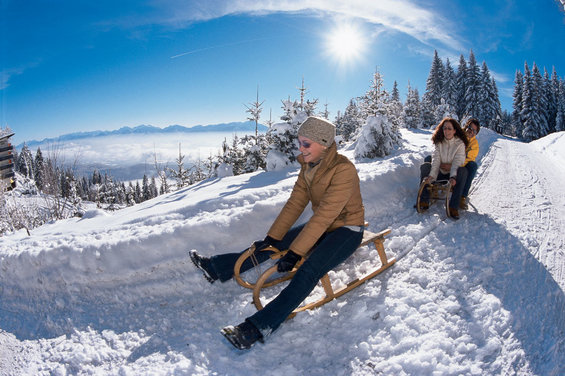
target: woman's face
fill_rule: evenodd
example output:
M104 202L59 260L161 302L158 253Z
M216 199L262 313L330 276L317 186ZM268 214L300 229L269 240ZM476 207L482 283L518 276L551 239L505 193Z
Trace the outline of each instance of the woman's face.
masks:
M443 124L443 129L444 135L447 140L449 140L453 138L455 134L455 130L453 124L449 121L448 121Z
M300 146L299 149L306 163L316 162L320 159L322 154L326 147L303 136L299 136L298 141Z

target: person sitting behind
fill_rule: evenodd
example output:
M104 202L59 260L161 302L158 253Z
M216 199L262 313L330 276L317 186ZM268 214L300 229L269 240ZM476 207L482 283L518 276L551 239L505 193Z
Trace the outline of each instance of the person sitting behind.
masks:
M421 181L430 184L437 180L449 179L449 183L453 188L453 192L450 200L448 209L451 217L455 219L459 218L459 208L460 200L467 177L467 169L462 166L465 161L466 156L465 151L469 142L465 133L461 127L458 121L452 118L444 118L436 128L432 137L435 148L431 158L431 163L424 163L421 167ZM429 207L429 190L423 190L420 202L421 208L425 210Z
M466 149L466 159L463 166L467 169L467 178L462 193L460 204L460 208L464 210L468 210L468 196L471 184L476 174L478 167L476 161L479 151L479 144L476 137L480 130L480 125L478 119L472 118L467 121L465 128L465 132L469 140L469 143Z

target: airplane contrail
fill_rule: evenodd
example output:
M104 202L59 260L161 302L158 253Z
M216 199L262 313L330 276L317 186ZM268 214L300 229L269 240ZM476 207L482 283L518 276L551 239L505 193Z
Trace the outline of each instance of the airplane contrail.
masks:
M256 41L270 39L268 38L256 38L258 39L253 39L240 41L227 44L212 46L193 50L179 54L169 57L172 59L204 51L212 49L227 47Z

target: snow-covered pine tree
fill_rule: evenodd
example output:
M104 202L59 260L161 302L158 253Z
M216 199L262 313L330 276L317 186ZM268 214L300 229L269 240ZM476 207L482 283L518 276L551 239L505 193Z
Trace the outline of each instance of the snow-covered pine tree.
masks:
M227 154L228 161L227 163L232 166L234 175L239 175L245 172L244 168L245 164L245 158L243 150L240 147L240 140L238 136L234 135L232 140L232 144L228 151L228 156Z
M471 49L469 56L469 61L466 74L465 109L464 114L471 117L480 118L483 104L483 98L481 98L482 84L480 70L475 58L473 51Z
M68 197L71 213L72 216L76 216L81 217L83 214L82 204L82 200L78 192L78 183L73 173L70 178L69 186L70 184L69 193L69 197Z
M493 78L491 76L488 68L486 62L483 62L480 77L481 81L480 90L481 105L478 118L481 125L491 129L495 129L493 122L497 119L501 119L501 108L498 96L496 85Z
M169 193L169 187L167 179L167 172L169 169L166 163L164 165L158 161L157 153L158 152L154 151L154 165L155 171L159 180L161 189L160 190L165 193ZM160 194L158 189L155 189L151 198L156 197ZM179 145L179 152L180 150L180 143ZM157 187L157 185L154 186Z
M507 135L515 136L515 134L513 126L513 114L505 110L502 110L502 134Z
M401 136L398 128L396 128L387 116L387 107L388 94L384 88L384 83L381 74L377 69L373 76L370 88L364 97L363 104L364 112L369 115L366 120L360 132L355 144L355 156L359 158L369 158L382 157L388 155L391 151L393 147L401 142Z
M44 193L54 196L56 196L60 194L59 184L58 173L52 159L47 158L44 162L43 177L43 189Z
M198 182L204 180L209 177L212 177L215 172L207 167L209 163L202 162L199 157L194 163L191 169L190 179L192 183Z
M513 96L512 126L512 130L510 135L515 136L521 137L523 128L521 117L522 104L523 96L523 86L524 78L522 72L518 69L515 74Z
M272 119L272 109L269 109L269 119L265 121L265 123L269 129L274 123L274 121Z
M282 169L296 161L296 155L298 154L297 143L297 131L300 124L305 121L308 116L304 109L311 104L316 104L318 100L304 102L305 87L303 82L300 89L301 99L299 103L290 99L281 101L283 105L282 108L284 113L281 117L282 123L276 123L272 125L266 135L268 140L270 140L269 150L266 157L266 171L272 171ZM315 113L315 107L308 107L310 112Z
M446 117L454 118L457 116L454 108L450 105L442 98L441 101L440 105L436 106L435 113L435 115L434 113L436 119L442 119ZM441 122L441 120L437 123Z
M421 123L423 128L435 128L438 124L435 119L435 108L429 100L429 99L423 97L420 103L420 113Z
M107 205L113 202L114 199L113 184L112 178L105 174L103 175L102 181L98 188L98 194L96 200L99 208L104 206L101 204Z
M176 183L176 189L178 190L190 184L190 171L184 167L184 161L185 155L182 154L181 149L181 143L179 143L179 149L178 156L176 160L177 167L176 169L168 168L168 172L171 177ZM165 184L169 184L165 182L167 181L166 177L164 180ZM161 187L163 187L163 179L161 182Z
M365 120L368 116L373 116L378 114L385 115L386 111L385 105L388 94L384 88L384 81L382 76L377 67L375 72L370 83L370 87L361 100L361 106L360 106L362 114Z
M523 76L522 97L520 116L521 122L523 127L521 135L519 135L523 140L530 141L539 138L539 130L537 124L536 104L534 83L531 72L526 61L525 63L524 72Z
M102 177L100 173L96 168L93 172L91 181L93 185L94 184L101 184L102 182Z
M257 84L257 89L256 98L255 102L251 102L248 107L246 104L245 107L247 108L246 112L247 112L251 115L247 117L247 120L254 121L255 123L255 136L257 139L258 133L258 124L262 110L262 106L264 102L264 101L259 102L259 87Z
M142 181L142 185L141 190L142 188L141 197L141 201L145 201L151 199L152 197L152 195L149 184L149 180L146 174L144 174Z
M444 93L443 89L444 79L444 72L445 68L441 60L438 55L437 50L434 50L434 56L428 77L426 83L426 89L422 99L425 104L426 109L430 112L435 112L436 107L440 105ZM441 120L434 117L427 118L425 113L424 118L425 123L430 122L437 125Z
M69 171L59 171L59 179L60 193L63 198L68 198L70 194L70 187L71 183L72 175Z
M419 93L417 88L412 88L409 82L408 84L406 100L403 109L403 113L402 118L403 126L407 128L421 128L422 124L420 106L420 102Z
M446 60L444 71L444 81L442 87L442 97L444 100L446 105L454 110L452 117L458 119L457 110L457 89L456 74L450 62L449 57ZM441 121L441 119L438 120Z
M493 125L490 124L491 116L491 111L490 104L488 99L489 95L488 91L490 86L490 73L487 66L483 60L479 76L480 84L478 90L478 97L481 105L477 107L473 116L477 118L483 127L493 129Z
M355 146L355 158L372 158L383 157L390 154L394 146L398 143L393 135L393 126L385 114L377 114L376 115L368 117L366 123L361 129L359 136L356 141Z
M82 176L82 177L80 180L80 188L79 192L80 196L83 200L89 200L89 195L88 197L89 191L89 185L88 180L86 176Z
M34 160L34 177L35 183L37 187L40 191L43 189L43 179L44 161L41 150L38 146Z
M141 203L143 200L143 192L141 187L139 181L137 181L135 186L134 199L136 203Z
M490 102L494 107L493 109L494 117L493 121L495 122L494 129L497 132L503 134L505 129L507 128L508 124L511 124L509 119L506 125L502 110L498 94L498 90L494 77L491 80L489 92L491 96L490 98Z
M305 109L305 99L307 91L307 90L306 86L305 88L304 77L302 77L302 81L301 86L302 87L298 88L300 96L300 100L299 102L295 102L296 104L295 108L296 106L300 111L304 111Z
M261 134L256 137L247 135L239 140L243 151L243 157L245 161L243 167L244 173L253 172L266 167L266 156L269 149L269 146L266 135Z
M152 198L154 198L158 196L158 190L155 177L154 175L151 179L150 187L151 197Z
M350 99L350 101L344 112L343 116L340 117L339 122L336 121L336 133L342 136L345 141L349 141L361 126L363 122L361 112L354 99Z
M554 66L551 77L550 79L549 74L544 68L544 79L545 89L547 100L547 106L546 113L547 111L548 129L549 133L555 132L556 126L557 104L557 99L559 87L558 86L558 80Z
M326 103L324 105L324 111L320 113L320 116L325 119L328 120L329 120L329 115L330 113L328 109L328 104L326 100Z
M135 188L132 183L131 180L125 190L125 204L128 206L132 206L136 204L135 195Z
M557 99L556 127L556 131L565 131L565 81L561 80L559 83Z
M344 140L343 134L342 132L344 128L344 125L342 121L343 117L340 110L338 110L335 118L333 122L336 128L336 137L340 136L339 137L336 141L338 143Z
M397 83L398 82L394 81L392 90L390 96L387 101L386 106L386 112L388 117L393 125L393 132L397 134L402 124L403 106L401 101Z
M273 171L282 169L295 162L298 150L297 147L297 129L299 125L306 120L307 116L305 112L301 111L289 117L287 121L273 124L267 133L267 136L272 140L266 158L266 167L267 171Z
M282 120L288 123L293 119L300 110L299 105L296 101L292 101L289 96L287 100L282 100L281 103L282 103L283 115L279 118Z
M226 139L224 138L221 149L217 158L217 163L214 163L213 166L214 176L218 177L233 176L233 167L229 163L229 150L230 148L228 144Z
M459 119L463 119L466 114L466 104L465 95L467 87L467 73L468 69L466 61L462 53L460 56L459 63L456 75L456 92L455 96L456 100L456 111Z
M311 99L313 100L308 99L304 105L304 112L305 112L307 116L315 116L316 114L316 108L318 103L318 99Z
M546 89L546 85L539 69L536 63L534 62L532 70L532 76L535 95L534 98L535 108L539 130L537 139L543 137L549 134L548 109L548 101Z
M28 147L26 143L24 142L23 146L19 154L18 153L18 158L16 162L16 171L23 175L25 177L32 179L34 178L34 173L33 158L31 152Z

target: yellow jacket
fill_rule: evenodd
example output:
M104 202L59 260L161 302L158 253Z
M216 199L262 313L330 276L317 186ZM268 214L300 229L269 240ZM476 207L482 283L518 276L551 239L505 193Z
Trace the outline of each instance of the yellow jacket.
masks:
M311 182L305 175L309 167L300 154L298 160L302 166L290 197L269 230L268 235L278 240L282 239L300 216L308 204L312 203L313 214L303 229L290 246L289 249L302 256L306 255L320 237L325 233L343 226L364 226L364 209L360 189L359 179L355 165L344 156L337 153L336 143L329 147L325 156L320 163Z
M479 151L479 145L478 140L475 138L477 137L473 137L469 139L469 143L466 149L466 158L462 166L465 166L468 162L473 161L475 161L478 155Z

